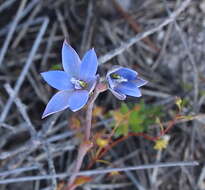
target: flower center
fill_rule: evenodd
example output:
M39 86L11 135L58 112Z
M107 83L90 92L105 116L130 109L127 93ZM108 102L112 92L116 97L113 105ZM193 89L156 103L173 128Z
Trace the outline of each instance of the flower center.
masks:
M113 73L110 75L112 79L113 79L117 82L120 83L129 81L127 79L123 77L118 74L114 73Z
M76 79L75 78L71 78L71 83L74 85L75 89L79 89L86 88L88 85L85 81Z

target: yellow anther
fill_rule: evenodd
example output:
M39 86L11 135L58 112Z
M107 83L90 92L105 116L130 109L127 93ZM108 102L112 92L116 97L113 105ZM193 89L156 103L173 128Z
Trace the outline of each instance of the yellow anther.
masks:
M121 76L115 73L113 73L109 76L111 76L111 78L116 79L120 79L121 77Z
M82 88L86 88L87 87L87 83L86 82L82 80L78 80L79 84Z

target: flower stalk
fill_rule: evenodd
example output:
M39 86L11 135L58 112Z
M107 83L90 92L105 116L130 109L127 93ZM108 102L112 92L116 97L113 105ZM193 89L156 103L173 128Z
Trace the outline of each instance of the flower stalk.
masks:
M107 89L107 85L103 83L97 82L97 84L93 93L93 94L88 102L87 110L86 113L85 132L85 136L83 142L80 146L78 152L77 158L74 170L72 175L70 178L67 189L65 190L73 190L78 186L75 184L75 180L77 176L78 171L79 172L83 162L84 158L89 150L92 148L93 144L91 140L90 139L91 135L92 121L92 113L95 101L100 93L106 91Z

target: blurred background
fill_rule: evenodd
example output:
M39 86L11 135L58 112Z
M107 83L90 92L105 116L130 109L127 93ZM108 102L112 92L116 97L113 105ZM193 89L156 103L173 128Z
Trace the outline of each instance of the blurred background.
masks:
M77 148L81 141L86 108L76 113L67 110L42 120L41 116L46 105L50 98L56 91L45 83L39 73L50 70L62 70L61 63L61 48L65 38L81 57L89 49L94 47L100 62L98 70L101 76L105 76L108 70L114 65L119 65L131 68L137 71L140 77L150 82L142 88L143 97L139 98L128 98L122 102L118 100L109 92L102 93L97 100L93 113L93 131L92 138L94 146L85 159L82 170L91 170L109 168L133 166L158 163L181 162L180 166L121 172L111 172L107 174L101 174L81 179L79 189L88 190L114 189L165 190L205 190L205 169L204 165L205 145L205 119L204 115L205 105L205 4L205 0L59 0L0 0L0 190L7 190L21 189L30 190L50 189L62 190L69 178L67 174L71 172L77 155ZM200 166L183 167L183 162L197 160ZM170 17L177 11L176 19L172 23ZM163 28L159 25L164 22ZM115 49L118 53L114 54ZM130 44L133 39L134 43Z

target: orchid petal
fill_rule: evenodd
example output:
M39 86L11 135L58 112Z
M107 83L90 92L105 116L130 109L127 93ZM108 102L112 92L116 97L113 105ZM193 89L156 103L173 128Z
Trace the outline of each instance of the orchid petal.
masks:
M147 82L147 81L140 78L137 78L135 81L135 82L138 88L139 87L140 87L148 83Z
M96 75L96 76L88 78L87 80L88 86L86 90L89 91L90 94L94 89L96 85L97 81L97 79L99 76L100 75Z
M137 77L138 73L135 71L131 69L127 68L121 68L115 72L117 74L128 80L135 80Z
M111 79L111 77L109 75L106 77L110 87L112 89L118 84L115 80Z
M76 77L77 75L78 77L81 61L78 55L74 49L68 44L64 41L62 49L62 62L65 73L66 72L72 76Z
M57 89L58 90L69 90L73 89L73 85L70 81L70 77L66 72L62 71L47 71L49 72L45 72L41 73L42 76L45 81L51 86Z
M94 50L95 49L92 49L88 51L87 52L84 56L82 60L81 66L80 69L80 78L85 80L90 77L94 77L95 73L96 75L98 63L96 54Z
M79 110L87 103L89 96L89 92L86 90L76 90L78 91L74 91L71 95L69 99L69 108L74 112L78 111Z
M43 118L47 117L47 116L52 114L63 110L69 107L69 99L72 93L72 91L61 91L57 93L51 98L46 107L42 117Z
M124 94L119 93L116 91L110 88L109 89L115 97L119 99L120 100L125 100L126 99L126 95Z
M115 89L115 91L119 92L117 93L125 94L130 96L139 97L141 96L141 93L139 89L135 83L131 82L122 82L124 83L120 83Z

